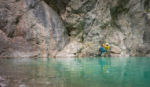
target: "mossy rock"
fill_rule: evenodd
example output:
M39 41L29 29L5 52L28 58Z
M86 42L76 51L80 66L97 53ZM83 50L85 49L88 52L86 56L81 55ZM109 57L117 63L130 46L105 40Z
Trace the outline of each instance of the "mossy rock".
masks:
M102 25L100 27L101 29L105 29L108 25L109 27L110 22L104 22L106 23L102 23Z
M128 4L129 0L118 0L118 4L115 6L111 8L110 7L110 12L112 19L112 20L116 20L119 14L123 13L127 13L129 10L129 8L124 7Z
M59 14L62 12L64 12L68 3L71 1L69 0L43 0L51 7Z
M83 13L86 13L90 11L94 8L97 1L98 0L89 0L85 2L79 9L71 11L74 13L77 14Z
M146 12L150 12L150 0L145 0L144 3L144 8Z
M68 23L64 23L70 37L72 35L71 32L73 31L74 32L73 36L76 36L82 32L84 28L85 22L85 20L81 20L83 21L80 21L80 23L76 25L74 24Z

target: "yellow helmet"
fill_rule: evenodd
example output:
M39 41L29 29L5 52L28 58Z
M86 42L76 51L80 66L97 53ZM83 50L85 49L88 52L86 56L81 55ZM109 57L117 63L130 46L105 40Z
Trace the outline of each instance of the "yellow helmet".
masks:
M110 47L109 43L105 43L104 46L104 47L107 51Z
M106 46L109 46L109 43L106 43Z

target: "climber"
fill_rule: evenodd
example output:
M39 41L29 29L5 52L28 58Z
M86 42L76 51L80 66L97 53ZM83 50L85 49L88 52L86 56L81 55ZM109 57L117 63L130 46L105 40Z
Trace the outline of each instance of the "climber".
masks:
M102 44L102 45L99 49L100 55L101 57L104 52L106 54L108 52L109 48L110 48L109 43L104 43L106 44Z
M104 46L104 47L107 53L107 51L108 51L110 47L109 43L105 43Z

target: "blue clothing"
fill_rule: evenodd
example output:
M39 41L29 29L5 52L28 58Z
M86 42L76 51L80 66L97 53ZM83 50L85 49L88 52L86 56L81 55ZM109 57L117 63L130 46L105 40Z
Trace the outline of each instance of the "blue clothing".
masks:
M99 51L102 52L106 52L105 48L104 47L100 47Z
M104 47L100 47L99 49L100 55L101 57L102 53L106 52L105 48Z

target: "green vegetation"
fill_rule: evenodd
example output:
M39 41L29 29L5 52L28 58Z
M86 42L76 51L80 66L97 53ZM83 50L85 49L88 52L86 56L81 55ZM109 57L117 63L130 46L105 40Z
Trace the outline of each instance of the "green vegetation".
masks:
M83 32L80 38L80 42L83 42L84 40L84 34Z
M85 24L85 20L83 20L77 25L76 29L76 33L75 36L76 36L83 31L84 26Z
M118 28L120 28L120 26L114 21L116 20L110 20L112 21L108 21L106 22L101 24L100 28L103 29L104 29L109 26L109 25L114 26Z
M44 0L47 4L51 6L54 10L58 12L58 9L56 5L57 4L56 0Z
M144 4L144 8L146 12L150 12L150 0L145 0Z
M105 29L110 23L111 22L107 22L103 23L100 27L101 29Z
M83 28L85 24L85 20L82 20L77 26L73 26L75 25L70 23L65 23L65 26L68 32L68 35L71 36L70 32L71 34L71 31L75 31L76 32L74 36L76 36L80 33L81 33L82 30L83 32Z
M74 28L73 27L74 24L69 23L65 22L64 24L66 28L66 31L69 36L71 36L70 33Z
M77 54L80 54L82 52L83 48L80 48L77 52Z
M76 28L76 32L75 36L77 36L83 29L83 27L80 23Z
M129 0L118 0L117 5L111 8L110 7L110 11L111 17L112 19L110 23L111 25L116 27L119 28L121 27L116 23L116 19L117 20L119 15L124 13L124 14L128 12L129 10L130 9L125 6L128 4Z
M147 12L150 12L150 9L148 9Z
M78 14L82 13L86 13L90 11L94 8L95 4L97 1L98 0L87 0L79 9L75 10L73 10L73 13Z
M70 0L43 0L51 7L59 14L62 12L64 12L65 9Z
M128 12L129 9L125 7L126 5L129 1L130 0L118 0L118 4L110 9L110 11L112 19L113 20L117 19L118 15L124 12L124 13Z

